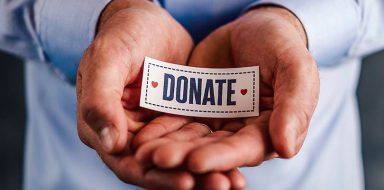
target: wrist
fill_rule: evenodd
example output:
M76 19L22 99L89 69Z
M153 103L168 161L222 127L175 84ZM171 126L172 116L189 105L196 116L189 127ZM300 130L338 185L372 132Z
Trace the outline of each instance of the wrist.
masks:
M148 5L153 1L151 0L112 0L104 9L100 15L97 27L96 33L99 31L109 18L110 18L116 13L120 11L125 9L134 7L137 8L143 8L148 7Z
M263 5L250 10L250 12L257 12L257 14L271 15L271 16L284 20L293 26L296 30L300 36L304 44L308 47L308 39L303 25L296 15L287 9L286 8L275 5Z

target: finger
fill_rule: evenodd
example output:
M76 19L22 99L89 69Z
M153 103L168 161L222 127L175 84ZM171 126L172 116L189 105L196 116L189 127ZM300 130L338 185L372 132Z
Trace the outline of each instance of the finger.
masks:
M127 141L127 136L128 128L124 113L124 109L121 102L124 86L130 82L134 81L140 70L137 64L130 62L129 54L120 54L127 51L122 44L111 44L102 38L98 38L94 42L88 49L85 55L81 61L81 67L79 70L79 76L81 76L81 96L78 102L80 115L84 120L98 135L106 151L111 152L118 152L123 150Z
M222 173L218 172L213 172L209 173L200 175L197 176L196 187L196 189L207 190L229 190L231 187L231 182L228 178L227 176Z
M128 155L119 157L109 154L101 153L100 155L103 160L107 165L117 176L121 180L127 183L144 187L151 189L192 189L194 185L194 180L193 176L189 173L184 171L178 171L174 170L164 171L156 169L152 169L146 170L144 166L137 162L133 157Z
M195 185L195 181L193 177L190 173L183 171L175 171L169 170L165 171L159 170L150 170L145 174L144 179L148 185L145 185L150 188L155 188L159 189L160 186L161 188L162 189L192 189Z
M233 121L235 121L235 119L231 118L222 118L218 119L212 118L195 118L195 121L201 123L208 125L213 131L220 130L222 128L223 124Z
M150 122L136 134L135 138L133 140L133 146L136 150L139 146L150 140L152 140L167 134L176 130L180 128L187 123L191 122L192 120L191 118L187 117L172 115L165 115L156 118Z
M243 126L244 128L244 123L239 121L234 121L236 122L231 122L224 125L221 130L229 131L234 132L235 132L239 131Z
M136 134L142 128L150 121L157 117L158 117L163 114L162 113L142 108L140 108L136 110L125 110L125 113L127 120L129 128L129 131Z
M202 137L207 135L211 133L211 131L209 127L207 125L194 122L184 125L183 127L176 131L172 133L170 133L164 136L164 138L168 138L177 141L188 141L194 139L198 137Z
M233 134L231 132L223 131L218 131L207 136L199 138L195 140L189 141L182 141L165 143L157 147L153 154L153 162L157 167L165 169L175 168L181 166L185 161L189 153L196 148L210 143L219 140Z
M136 109L139 107L140 99L141 87L139 86L137 87L135 87L125 88L123 92L122 101L124 108L132 110L132 109Z
M231 185L231 189L244 189L246 187L246 183L247 183L245 178L241 173L239 170L239 169L236 168L231 170L227 172L226 171L226 175L230 181Z
M259 108L260 106L260 111L272 110L273 108L273 97L260 97L260 101L259 104L260 102Z
M280 157L279 156L276 152L272 152L268 155L267 155L265 159L266 161L269 160L276 158Z
M144 171L145 173L144 167L137 162L131 155L131 150L126 150L126 152L118 155L114 154L111 154L107 152L103 149L98 148L97 143L96 146L96 150L98 154L103 161L110 170L112 170L119 179L125 182L135 185L143 184L144 183L143 179ZM133 134L129 133L128 138L132 138Z
M143 166L139 163L132 157L131 156L121 157L116 156L109 154L100 154L101 157L103 161L114 173L120 180L133 185L137 185L141 186L146 183L145 182L143 178L145 171Z
M268 134L268 129L269 114L261 113L259 117L255 118L258 120L256 123L248 125L241 129L233 135L216 142L197 148L190 153L187 162L188 168L195 173L204 173L208 171L226 171L233 168L243 166L254 166L260 164L271 151L270 140Z
M274 148L279 155L284 158L288 158L294 156L298 152L302 145L306 133L310 123L310 120L317 104L319 92L319 79L316 64L305 48L293 48L287 52L287 56L280 58L279 63L276 73L276 81L274 85L275 94L273 110L270 121L270 126L269 130Z
M155 118L160 116L162 114L159 112L157 112L143 108L138 108L140 109L132 110L125 110L125 114L127 117L128 118L132 120L132 121L143 122L147 124L147 123ZM134 128L130 128L130 131L134 132L135 131L139 129Z
M194 123L189 123L191 124L186 124L183 128L178 131L169 134L161 138L154 140L152 140L140 146L136 152L135 157L140 163L147 165L152 165L154 151L159 147L165 144L169 144L177 140L182 140L187 141L195 138L204 136L210 133L210 131L207 127L200 124ZM167 159L171 159L175 156L171 155L166 155L169 157Z
M80 112L77 112L77 129L80 140L89 147L93 149L101 151L102 148L105 152L106 151L100 138L99 138L97 133L85 122L83 117L82 117ZM138 127L139 127L145 124L143 123L134 121L129 118L127 118L127 122L129 126ZM131 138L127 138L127 143L126 141L125 145L130 144L128 143L130 139ZM131 135L131 132L127 132L128 135ZM126 146L124 147L128 147L130 146Z
M159 139L153 140L144 144L137 149L135 154L134 157L139 163L143 165L148 167L153 165L153 161L152 160L154 151L159 147L164 144L170 143L173 141L170 139L163 138Z

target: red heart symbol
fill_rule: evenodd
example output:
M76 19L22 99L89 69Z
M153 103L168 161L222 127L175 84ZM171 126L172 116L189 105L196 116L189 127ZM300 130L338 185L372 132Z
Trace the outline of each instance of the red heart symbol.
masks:
M151 83L154 88L156 88L158 86L158 82L152 81Z
M248 90L246 89L241 89L241 93L242 95L246 95Z

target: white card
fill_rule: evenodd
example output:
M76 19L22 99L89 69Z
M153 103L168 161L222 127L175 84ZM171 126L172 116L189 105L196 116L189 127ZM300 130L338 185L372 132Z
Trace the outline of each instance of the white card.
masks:
M191 116L217 118L232 118L258 116L259 112L259 66L250 67L222 69L202 68L191 67L168 63L146 57L143 70L143 74L140 103L140 106L153 110L173 114Z

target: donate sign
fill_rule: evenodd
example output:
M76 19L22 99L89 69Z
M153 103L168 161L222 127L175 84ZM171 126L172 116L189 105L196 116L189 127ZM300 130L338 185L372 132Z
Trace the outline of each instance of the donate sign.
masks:
M141 92L140 106L150 109L162 112L180 115L217 118L228 118L258 116L259 112L259 67L253 67L222 69L198 68L177 65L163 62L147 57L144 64L143 76Z

